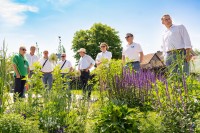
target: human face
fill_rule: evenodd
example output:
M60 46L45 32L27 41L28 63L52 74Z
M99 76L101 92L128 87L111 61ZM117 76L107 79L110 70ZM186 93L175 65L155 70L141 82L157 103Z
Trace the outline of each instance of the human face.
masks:
M30 49L30 53L33 54L35 53L35 47L31 47Z
M24 47L20 48L20 53L21 55L25 55L26 53L26 49L27 48Z
M125 38L128 43L132 43L133 41L133 37L132 36L129 36L125 37Z
M168 28L170 28L172 25L172 21L170 16L163 16L162 20L162 24L166 26Z
M84 52L79 52L79 54L82 58L85 54Z
M101 46L100 47L101 51L104 52L106 51L106 47L107 46L103 45Z
M44 58L48 58L48 51L45 51L43 52Z
M66 54L62 54L61 57L62 60L65 60L66 58Z

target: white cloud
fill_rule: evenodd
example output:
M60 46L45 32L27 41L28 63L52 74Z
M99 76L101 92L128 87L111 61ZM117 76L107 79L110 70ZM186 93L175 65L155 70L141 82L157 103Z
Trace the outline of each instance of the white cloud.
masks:
M12 2L11 0L1 0L0 5L0 21L10 25L15 26L22 25L25 21L27 16L26 16L24 12L38 12L38 8L33 6L26 5Z

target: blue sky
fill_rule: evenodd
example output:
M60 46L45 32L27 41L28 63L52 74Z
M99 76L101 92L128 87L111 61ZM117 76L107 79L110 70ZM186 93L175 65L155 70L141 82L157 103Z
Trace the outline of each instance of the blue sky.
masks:
M67 50L68 58L74 62L73 53L71 50L71 43L75 32L81 29L88 29L95 23L101 22L101 23L109 25L119 31L119 35L123 43L123 47L126 43L124 37L127 32L132 32L135 36L135 42L141 43L144 53L147 54L161 50L162 39L161 34L165 28L161 23L160 19L163 14L169 14L172 16L174 24L184 24L189 32L191 39L194 48L200 49L200 6L200 0L125 0L53 0L0 0L0 40L6 39L8 46L8 52L17 52L20 45L24 45L28 48L37 42L41 50L47 49L51 52L56 52L58 44L58 36L62 36L62 43Z

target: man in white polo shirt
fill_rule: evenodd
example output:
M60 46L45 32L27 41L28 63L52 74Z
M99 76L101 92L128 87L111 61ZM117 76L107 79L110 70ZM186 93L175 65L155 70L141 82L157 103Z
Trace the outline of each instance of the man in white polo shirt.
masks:
M30 67L30 71L29 76L30 78L32 76L34 68L33 64L39 60L39 59L35 54L36 47L35 46L31 46L30 49L30 54L26 54L26 57L28 61Z
M48 52L46 49L43 53L43 56L39 61L41 65L42 66L41 71L43 74L43 75L42 79L46 89L47 85L48 83L49 91L52 87L53 78L52 75L53 69L54 67L52 61L51 63L48 56Z
M133 34L129 33L127 33L125 39L126 37L126 41L129 43L126 45L127 46L123 48L122 55L122 60L123 64L127 63L125 64L129 66L130 65L131 65L135 71L139 71L140 69L140 62L142 62L144 55L143 56L143 51L140 45L140 44L133 42L134 37Z
M86 49L82 48L78 50L78 52L81 57L78 64L78 68L81 73L80 79L81 81L83 93L86 94L87 86L88 81L90 77L90 69L95 65L95 61L88 55L86 53ZM88 98L90 98L91 92L91 90L88 90Z
M168 66L172 66L170 65L175 64L174 72L178 72L178 68L177 61L179 62L181 62L176 59L181 56L181 58L184 58L180 60L183 60L183 65L184 67L183 72L187 74L189 74L189 62L191 58L190 50L191 52L192 47L189 35L184 25L173 25L172 22L170 15L166 14L161 18L162 24L167 28L164 33L163 36L163 46L162 44L163 51L166 56L166 65Z

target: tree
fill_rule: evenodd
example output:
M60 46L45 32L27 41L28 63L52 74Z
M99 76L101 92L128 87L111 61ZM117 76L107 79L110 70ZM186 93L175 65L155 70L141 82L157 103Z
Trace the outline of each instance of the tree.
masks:
M97 55L100 51L99 45L101 44L99 43L106 42L109 46L109 51L111 51L114 59L120 59L121 57L122 46L121 45L121 41L118 35L118 31L117 31L109 26L104 24L99 23L95 23L89 30L81 30L76 32L73 39L72 44L73 42L72 49L75 53L75 58L78 62L79 57L80 58L77 52L80 48L85 48L88 54L94 59L95 59Z

